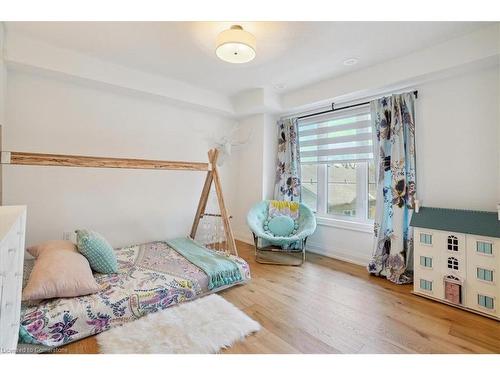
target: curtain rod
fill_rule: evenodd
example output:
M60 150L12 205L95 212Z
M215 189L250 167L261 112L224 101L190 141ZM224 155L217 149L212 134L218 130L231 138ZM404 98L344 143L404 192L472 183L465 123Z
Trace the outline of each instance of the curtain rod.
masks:
M311 117L320 115L337 111L356 107L360 106L367 105L371 102L370 101L366 101L366 102L359 103L342 107L338 108L334 108L334 103L331 104L332 108L329 110L313 113L297 117L298 120ZM412 92L414 93L416 100L418 97L418 90L416 90Z

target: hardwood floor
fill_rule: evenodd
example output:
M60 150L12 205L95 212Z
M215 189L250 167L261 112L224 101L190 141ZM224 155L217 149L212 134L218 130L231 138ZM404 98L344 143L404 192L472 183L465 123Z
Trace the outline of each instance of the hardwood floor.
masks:
M242 242L237 242L239 253L251 266L252 280L249 284L229 289L219 293L262 325L262 330L230 348L223 353L500 353L500 324L493 320L419 297L411 294L411 285L397 286L381 278L369 276L363 267L309 253L306 262L302 267L275 266L258 264L254 260L252 247ZM97 343L93 336L63 347L60 353L98 353Z

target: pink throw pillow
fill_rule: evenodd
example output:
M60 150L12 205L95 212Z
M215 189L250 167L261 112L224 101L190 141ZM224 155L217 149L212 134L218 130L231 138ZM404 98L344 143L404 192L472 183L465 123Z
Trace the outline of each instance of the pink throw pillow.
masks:
M69 241L61 241L48 241L36 246L31 247L27 249L30 254L36 257L35 263L27 284L23 291L22 300L33 302L45 299L60 297L73 297L91 294L99 291L100 287L94 279L90 266L86 258L77 251L76 246Z
M62 249L70 251L77 252L77 248L72 242L65 240L49 240L28 248L27 250L33 257L37 258L42 252L46 251L50 251L56 249Z

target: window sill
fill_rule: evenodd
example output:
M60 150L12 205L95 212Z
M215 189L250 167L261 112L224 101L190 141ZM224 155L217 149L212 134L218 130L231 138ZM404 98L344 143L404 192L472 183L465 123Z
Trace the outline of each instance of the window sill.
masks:
M317 223L318 225L332 227L349 230L373 234L374 226L373 222L362 222L351 220L344 220L331 217L320 216L316 215Z

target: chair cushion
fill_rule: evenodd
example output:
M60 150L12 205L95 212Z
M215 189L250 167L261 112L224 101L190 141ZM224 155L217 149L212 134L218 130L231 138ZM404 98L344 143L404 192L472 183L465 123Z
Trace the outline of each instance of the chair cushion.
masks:
M78 251L87 258L92 269L96 272L105 274L116 273L118 268L116 256L112 247L99 233L88 230L76 230L77 238L77 243Z
M295 225L294 221L291 217L287 216L275 216L269 220L267 224L268 230L276 236L285 237L289 236L294 230Z
M314 214L311 209L304 204L299 203L299 217L295 224L296 228L291 236L281 237L283 236L276 236L268 230L268 222L270 219L268 216L268 210L270 201L260 201L251 208L247 216L247 223L254 234L262 244L261 246L264 247L269 245L280 246L283 248L289 248L291 243L302 240L313 234L316 228L316 219Z

